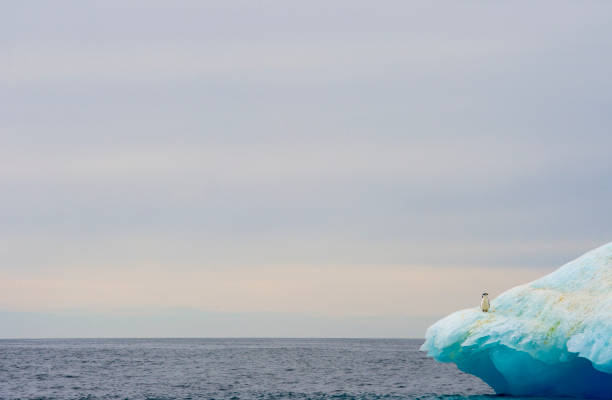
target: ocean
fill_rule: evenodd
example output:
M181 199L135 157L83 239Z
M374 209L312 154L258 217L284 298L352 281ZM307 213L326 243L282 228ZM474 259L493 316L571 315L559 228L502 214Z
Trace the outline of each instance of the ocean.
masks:
M477 378L459 371L454 365L437 363L418 350L423 340L397 339L42 339L38 340L0 340L0 399L265 399L450 399L491 397L493 393L489 387Z

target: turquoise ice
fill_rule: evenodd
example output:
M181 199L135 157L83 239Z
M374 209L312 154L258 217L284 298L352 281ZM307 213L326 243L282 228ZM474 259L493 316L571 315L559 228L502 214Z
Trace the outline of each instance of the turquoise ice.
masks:
M461 370L480 377L499 394L530 396L568 396L598 398L612 398L612 242L585 254L577 259L566 264L552 273L532 282L512 288L491 301L491 311L485 314L477 307L456 312L437 322L427 330L426 340L421 349L440 362L455 362Z

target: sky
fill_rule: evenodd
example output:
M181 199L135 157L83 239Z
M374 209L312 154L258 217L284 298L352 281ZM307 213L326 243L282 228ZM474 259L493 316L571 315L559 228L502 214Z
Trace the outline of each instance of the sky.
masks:
M477 306L483 290L495 297L506 289L542 276L593 248L612 240L612 3L595 1L488 2L371 1L60 1L3 2L0 23L0 337L423 337L428 325L457 309Z

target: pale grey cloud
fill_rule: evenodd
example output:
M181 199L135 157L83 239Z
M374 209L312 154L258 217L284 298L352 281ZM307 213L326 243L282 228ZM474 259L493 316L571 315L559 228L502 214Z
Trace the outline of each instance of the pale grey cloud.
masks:
M391 317L381 316L336 316L308 315L292 313L219 313L188 309L153 310L149 309L132 309L127 311L110 313L84 311L60 312L0 312L0 318L5 325L0 333L0 338L75 338L160 337L164 338L193 337L255 337L356 338L420 338L427 327L437 320L437 316L415 317L395 316Z
M496 272L527 269L534 277L612 238L612 191L611 134L612 5L602 2L480 2L460 3L343 1L334 3L237 2L63 1L7 4L0 20L0 137L0 268L5 286L14 289L25 277L60 276L68 270L130 278L124 285L137 284L135 273L151 266L169 271L176 294L190 286L181 274L245 268L255 274L269 268L303 271L342 267L366 277L389 268L456 268L496 268ZM37 302L55 304L50 277ZM87 285L64 280L68 293ZM315 285L315 277L304 272L304 286ZM272 316L276 332L283 332L281 320ZM16 309L5 294L0 303ZM267 335L265 329L253 328L253 334ZM210 310L211 303L202 302L198 309ZM385 321L390 333L399 327ZM299 309L304 316L319 311ZM221 287L232 279L219 277Z

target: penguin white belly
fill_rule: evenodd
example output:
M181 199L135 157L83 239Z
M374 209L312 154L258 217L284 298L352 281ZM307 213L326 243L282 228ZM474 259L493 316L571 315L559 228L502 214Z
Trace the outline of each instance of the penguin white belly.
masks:
M490 307L490 306L488 298L483 298L481 301L481 310L485 312L489 312L488 311Z

